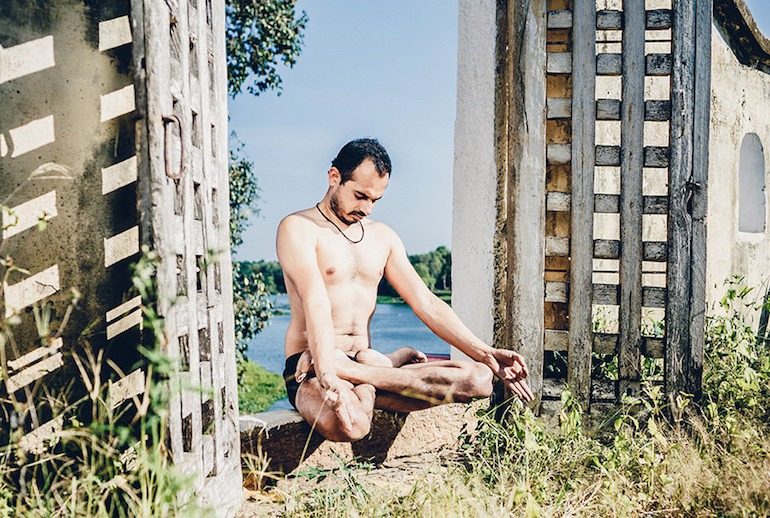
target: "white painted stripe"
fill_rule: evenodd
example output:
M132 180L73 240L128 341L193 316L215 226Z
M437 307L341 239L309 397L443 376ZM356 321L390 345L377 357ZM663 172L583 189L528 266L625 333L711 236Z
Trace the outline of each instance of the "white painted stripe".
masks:
M136 297L110 310L106 314L106 321L109 322L126 313L130 310L139 307L141 303L141 296L136 296Z
M105 260L104 264L107 268L121 260L139 252L139 226L135 226L117 235L104 239Z
M134 156L126 160L102 169L102 194L104 195L114 191L137 180L137 158Z
M128 85L128 86L107 94L100 96L101 102L101 122L107 121L135 110L135 106L134 85Z
M125 317L107 326L107 339L109 340L130 329L139 325L141 330L143 321L142 312L139 308Z
M7 155L8 151L8 147L4 135L0 134L0 157L4 157Z
M57 338L50 346L41 346L26 354L25 354L14 360L10 360L6 363L10 369L17 371L46 356L49 356L55 353L62 347L63 343L62 338Z
M55 66L54 39L51 35L10 47L4 48L0 45L0 84Z
M55 437L62 428L64 416L60 416L42 425L19 439L18 446L23 450L32 454L39 455L45 452L47 448L47 444L53 444L57 442Z
M39 362L8 378L6 382L7 391L10 394L32 383L60 367L64 365L62 353L56 353L55 355Z
M13 152L11 156L13 158L17 157L46 145L55 141L54 118L53 114L49 116L34 120L22 126L9 130L10 139L13 143Z
M118 47L132 42L131 28L128 15L113 19L99 22L99 50L103 51Z
M18 205L9 209L3 209L2 214L2 235L3 239L16 235L28 229L36 227L40 219L49 220L58 215L56 204L56 191L51 191L43 195Z
M57 292L60 290L60 282L58 265L54 265L13 285L5 284L4 286L6 310L6 317Z
M146 387L145 374L143 370L137 369L115 382L111 382L109 386L109 403L111 408L115 408L121 403L126 400L144 393Z

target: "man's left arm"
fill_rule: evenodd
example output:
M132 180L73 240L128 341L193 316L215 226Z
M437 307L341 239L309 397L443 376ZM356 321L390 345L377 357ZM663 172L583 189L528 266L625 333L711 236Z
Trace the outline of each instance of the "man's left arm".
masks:
M390 253L385 269L385 277L404 300L413 309L415 313L437 336L455 347L474 360L487 365L506 385L513 393L526 401L534 399L532 393L524 380L529 374L523 357L514 351L492 348L477 337L467 328L451 308L428 289L409 261L403 243L392 230L387 229L390 243Z

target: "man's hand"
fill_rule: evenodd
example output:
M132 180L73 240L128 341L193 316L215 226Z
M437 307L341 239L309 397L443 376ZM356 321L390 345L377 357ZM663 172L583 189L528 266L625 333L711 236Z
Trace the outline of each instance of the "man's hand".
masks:
M525 380L528 376L528 370L522 356L514 351L502 349L494 349L482 362L488 365L495 375L503 381L507 388L525 402L533 401L534 397Z
M351 393L353 388L353 384L345 380L340 379L336 374L330 374L326 373L317 376L323 389L324 399L324 403L336 413L345 431L349 432L352 431L352 420L350 415Z

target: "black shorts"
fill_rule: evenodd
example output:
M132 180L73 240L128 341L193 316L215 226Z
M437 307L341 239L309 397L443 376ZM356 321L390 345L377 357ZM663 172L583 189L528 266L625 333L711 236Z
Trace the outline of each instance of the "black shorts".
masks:
M296 396L300 383L296 381L295 376L298 361L303 353L301 352L290 356L286 360L283 375L287 392L288 399L291 405L296 409ZM313 377L314 373L310 372L306 379Z
M304 351L303 352L297 353L286 358L285 367L283 373L288 399L291 405L296 409L296 395L300 385L300 383L296 381L295 374L298 362ZM315 377L315 372L311 371L306 377L305 380ZM349 356L351 360L356 361L354 356Z

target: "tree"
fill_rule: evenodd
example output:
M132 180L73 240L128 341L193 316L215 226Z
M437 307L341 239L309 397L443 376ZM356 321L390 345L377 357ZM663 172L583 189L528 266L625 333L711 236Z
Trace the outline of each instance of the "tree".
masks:
M245 82L251 78L252 84L247 86L247 92L257 95L269 90L281 89L282 80L276 68L279 62L290 67L294 65L301 51L304 37L303 32L308 21L307 15L304 11L297 17L295 10L295 0L228 0L226 8L227 21L228 79L229 94L234 97L241 92Z
M304 12L297 16L293 0L227 0L226 12L227 20L226 32L228 55L228 92L233 97L242 92L244 83L251 80L246 90L256 96L268 90L281 89L281 79L276 68L280 62L289 67L293 66L301 51L304 31L308 18ZM263 275L245 263L233 261L233 290L236 336L236 348L241 360L250 341L266 324L272 311ZM233 252L242 242L242 237L252 215L258 214L259 190L253 165L243 151L243 145L239 143L229 155L230 211L231 248Z
M439 270L435 273L436 281L436 290L451 290L451 273L452 271L451 253L449 249L443 246L439 246L433 253L441 258L441 265Z
M426 285L430 290L433 290L435 285L435 278L431 274L430 270L427 264L423 262L419 262L414 265L415 270Z
M243 233L248 225L251 216L260 214L257 205L259 198L259 189L252 163L243 152L243 143L238 140L234 134L230 136L238 142L235 149L229 151L230 222L230 243L233 250L242 244L243 238Z
M249 263L233 261L233 303L234 307L236 348L239 360L243 358L249 342L258 332L262 330L269 320L272 308L264 280L260 273L248 267ZM230 242L232 251L242 244L244 231L251 216L259 212L256 204L259 199L259 190L252 162L242 155L242 144L239 144L235 151L230 151L229 157L230 209Z

